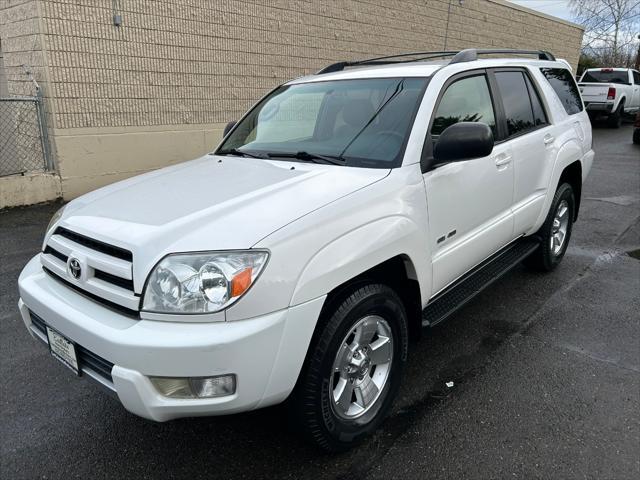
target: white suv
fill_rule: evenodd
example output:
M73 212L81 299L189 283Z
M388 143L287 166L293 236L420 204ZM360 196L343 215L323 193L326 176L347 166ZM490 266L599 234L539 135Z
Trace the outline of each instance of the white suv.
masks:
M308 437L327 450L345 449L376 428L388 412L399 386L410 339L445 318L520 261L545 272L555 268L564 255L580 205L581 186L593 162L590 123L568 65L546 52L466 50L459 52L428 52L331 65L317 74L291 81L269 93L229 130L215 153L105 187L70 202L52 218L40 253L27 264L19 279L21 314L30 333L48 345L52 354L76 374L91 378L116 395L128 411L156 421L246 411L288 400L289 410Z

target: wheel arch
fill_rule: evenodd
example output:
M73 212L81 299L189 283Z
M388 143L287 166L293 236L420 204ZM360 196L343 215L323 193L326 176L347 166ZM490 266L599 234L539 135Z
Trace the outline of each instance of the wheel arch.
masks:
M407 313L409 340L416 341L420 338L422 330L421 314L422 310L420 289L417 278L415 266L410 257L405 254L398 254L356 275L333 288L326 296L308 346L307 351L295 384L294 392L299 384L300 379L308 365L309 357L313 347L317 342L329 319L330 312L349 296L349 294L359 287L371 283L382 283L393 289L401 299Z
M563 183L568 183L572 188L574 195L575 208L573 221L577 221L581 201L582 179L582 164L580 160L576 160L565 167L561 174L558 182L556 188Z
M325 300L320 317L324 318L329 311L346 296L348 292L360 285L371 283L379 283L387 285L395 291L402 301L407 315L410 339L416 339L420 337L422 329L421 315L422 311L421 294L415 266L409 256L405 254L399 254L382 262L367 270L345 281L330 291ZM321 319L316 327L316 329L320 327Z

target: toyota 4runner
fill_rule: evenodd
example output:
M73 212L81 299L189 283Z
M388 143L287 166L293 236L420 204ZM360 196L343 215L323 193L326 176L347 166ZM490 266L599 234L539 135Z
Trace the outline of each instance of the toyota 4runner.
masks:
M591 126L570 69L545 51L469 50L458 52L425 52L330 65L316 74L291 81L266 94L237 124L230 124L219 147L210 155L113 184L71 201L54 215L47 230L41 252L28 263L19 277L19 309L29 333L49 346L50 353L74 373L98 382L132 413L155 421L247 411L285 401L306 436L328 451L348 448L376 428L389 411L400 384L410 339L440 322L520 261L540 271L552 271L564 256L580 206L581 186L593 162Z

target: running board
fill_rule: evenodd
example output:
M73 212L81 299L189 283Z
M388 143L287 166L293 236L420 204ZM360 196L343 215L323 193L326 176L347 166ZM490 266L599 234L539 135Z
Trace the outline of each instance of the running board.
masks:
M512 243L487 259L443 291L430 301L422 313L422 326L433 326L443 321L467 303L486 288L507 273L535 250L539 244L539 239L532 237L524 237Z

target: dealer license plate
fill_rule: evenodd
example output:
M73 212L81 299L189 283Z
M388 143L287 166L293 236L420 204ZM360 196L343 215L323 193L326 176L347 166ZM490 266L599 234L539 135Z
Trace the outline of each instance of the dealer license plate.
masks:
M49 345L50 353L57 359L70 369L77 375L79 375L79 371L75 345L74 343L59 333L48 326L46 326Z

